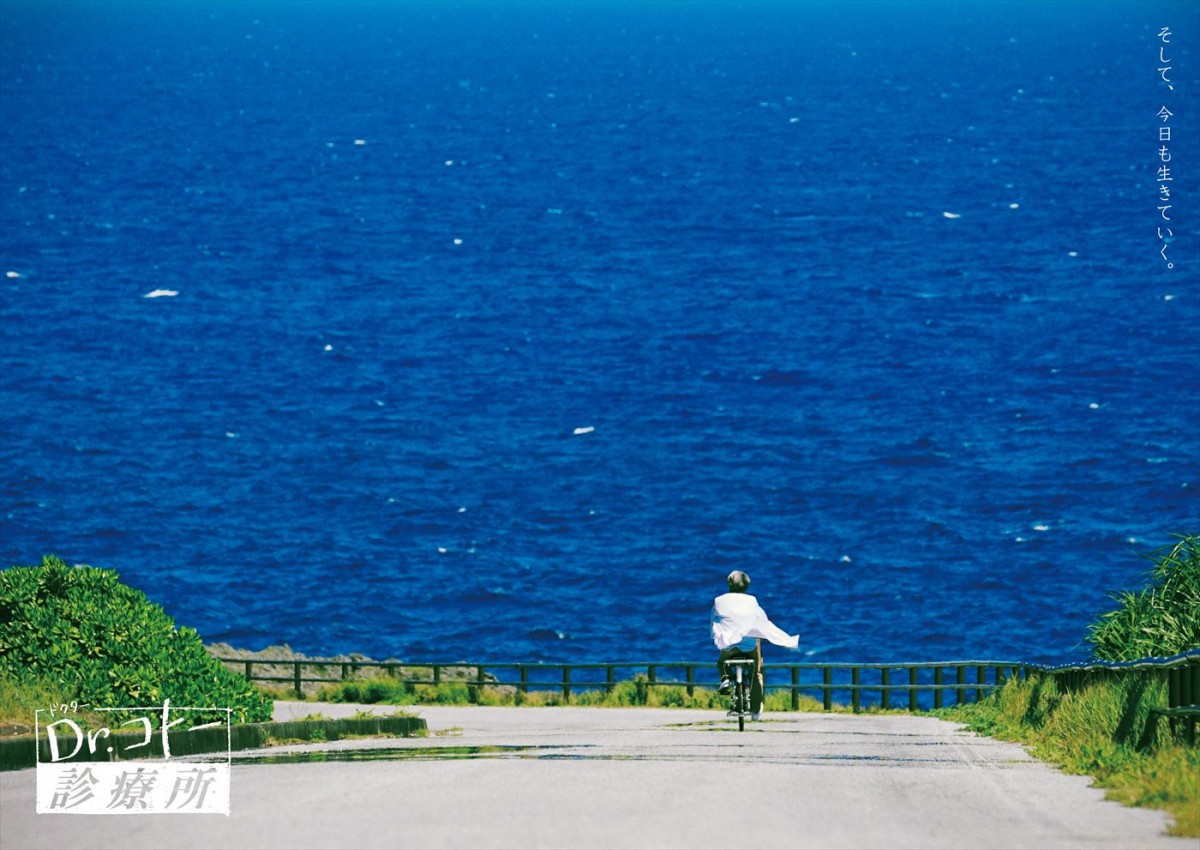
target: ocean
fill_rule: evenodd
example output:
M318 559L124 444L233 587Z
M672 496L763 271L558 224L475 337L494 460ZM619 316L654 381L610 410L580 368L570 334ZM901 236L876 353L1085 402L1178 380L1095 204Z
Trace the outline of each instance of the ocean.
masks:
M730 569L743 569L772 620L800 638L801 661L990 660L1059 663L1087 657L1086 626L1145 580L1148 553L1200 528L1200 70L1200 4L1189 2L508 3L4 2L0 7L0 561L33 565L46 555L112 569L206 639L252 649L283 643L312 656L356 652L417 662L702 660L712 654L707 611Z

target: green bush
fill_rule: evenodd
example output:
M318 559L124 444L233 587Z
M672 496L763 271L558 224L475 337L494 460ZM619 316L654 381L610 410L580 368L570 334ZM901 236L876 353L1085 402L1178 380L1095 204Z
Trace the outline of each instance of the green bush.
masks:
M322 686L317 693L318 700L340 703L385 704L411 704L415 702L412 687L399 680L388 677L375 677Z
M0 670L19 686L50 687L81 702L104 708L160 706L168 698L173 706L230 708L235 722L270 721L273 705L244 679L207 654L196 630L175 625L172 619L141 592L122 584L114 571L83 566L71 567L58 558L47 555L39 566L13 567L0 572Z
M1181 536L1176 544L1162 548L1146 556L1153 562L1146 587L1136 592L1122 592L1112 596L1121 606L1103 615L1089 627L1086 640L1093 645L1093 654L1096 659L1111 661L1130 661L1148 657L1169 656L1200 647L1200 536Z

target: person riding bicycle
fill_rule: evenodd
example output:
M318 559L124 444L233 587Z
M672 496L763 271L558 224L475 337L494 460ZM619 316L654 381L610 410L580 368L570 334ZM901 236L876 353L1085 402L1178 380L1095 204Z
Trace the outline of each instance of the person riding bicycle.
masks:
M756 674L752 689L752 719L759 720L763 697L762 664L760 637L780 646L792 649L798 649L798 636L788 634L772 623L754 596L747 593L750 583L749 575L736 569L727 576L728 592L714 598L711 614L711 632L714 643L720 653L717 665L721 676L720 693L728 694L732 686L726 666L727 661L734 658L749 658L755 661Z

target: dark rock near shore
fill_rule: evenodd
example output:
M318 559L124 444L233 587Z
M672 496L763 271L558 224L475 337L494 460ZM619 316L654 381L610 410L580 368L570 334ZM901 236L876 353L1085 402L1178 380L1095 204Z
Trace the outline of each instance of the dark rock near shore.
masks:
M432 684L432 670L421 666L407 667L397 658L379 660L357 653L329 656L310 656L293 650L285 644L267 647L261 650L238 649L225 643L205 644L206 650L213 656L223 660L230 669L244 673L244 662L253 662L253 681L294 692L287 684L295 680L295 662L313 662L301 665L301 689L305 699L317 696L322 687L352 680L373 678L387 675L412 682ZM443 682L479 682L477 666L464 665L443 667L439 678ZM496 676L485 673L482 682L495 684Z

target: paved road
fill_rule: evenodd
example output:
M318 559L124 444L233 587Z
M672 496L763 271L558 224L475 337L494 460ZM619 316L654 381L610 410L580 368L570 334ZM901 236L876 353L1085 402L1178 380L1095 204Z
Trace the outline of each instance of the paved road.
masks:
M338 742L320 747L327 762L292 762L314 747L271 751L291 753L284 761L234 760L230 815L74 816L34 814L34 770L0 774L0 847L5 848L471 848L1039 848L1198 848L1197 840L1166 837L1164 814L1108 803L1086 778L1063 775L1032 759L1019 747L961 732L951 723L925 717L863 715L777 714L741 733L719 713L652 709L420 707L432 733L428 738ZM332 717L353 707L280 703L278 720L321 711ZM375 760L349 760L369 748Z

